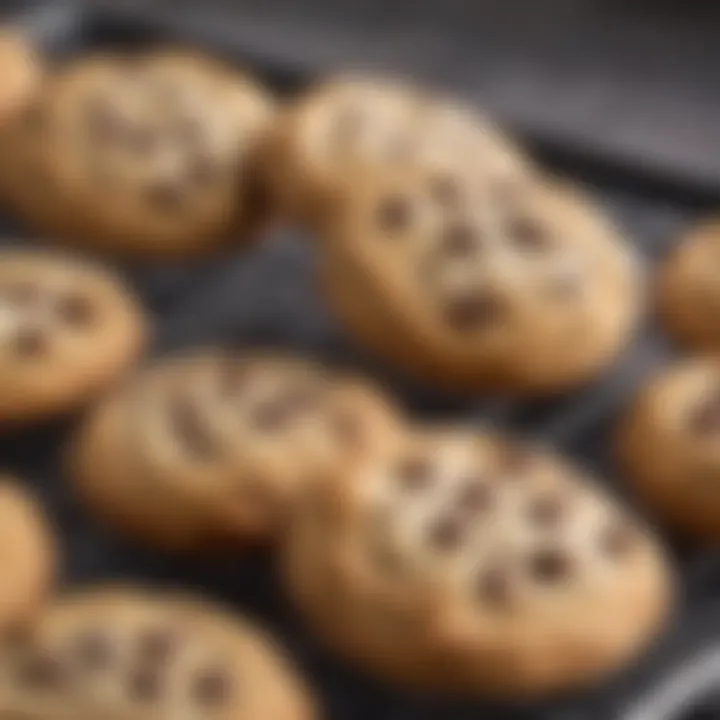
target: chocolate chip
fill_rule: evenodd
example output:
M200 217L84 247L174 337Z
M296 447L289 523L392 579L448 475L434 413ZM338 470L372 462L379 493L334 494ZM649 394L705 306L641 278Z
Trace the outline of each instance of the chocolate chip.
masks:
M435 547L442 550L448 550L456 548L462 542L464 531L464 523L457 517L449 515L436 521L430 529L429 536L430 543Z
M695 409L691 414L689 420L689 427L692 432L699 435L705 435L714 434L720 432L720 393L714 392L699 405Z
M115 653L115 648L111 638L105 632L98 630L86 632L78 636L74 641L72 651L74 655L84 669L95 670L103 669L107 667L112 663Z
M184 185L176 179L166 179L164 180L159 180L147 186L145 190L145 195L147 202L159 210L170 212L181 209L185 196Z
M92 322L95 310L95 307L91 299L83 295L77 294L69 294L60 298L57 305L57 312L61 319L67 323L74 326L86 326Z
M403 488L409 490L420 490L426 488L433 483L433 466L429 458L419 456L404 459L397 468L396 473Z
M21 685L34 690L51 690L56 689L62 685L66 678L66 668L59 659L45 652L40 652L29 657L20 665L18 679Z
M566 509L565 505L560 497L547 495L543 497L536 498L528 507L528 515L530 520L537 525L546 526L557 524L562 518Z
M474 254L477 249L476 236L474 229L466 223L455 223L445 230L443 237L442 248L445 253L452 257L465 258Z
M49 342L47 334L39 327L27 326L23 326L17 332L14 341L15 352L22 358L36 358L41 355L47 350Z
M206 424L198 406L192 398L182 395L175 395L170 397L167 409L168 419L177 442L198 458L207 459L213 456L217 449L215 442L210 435Z
M153 665L162 663L168 660L176 648L178 643L178 638L176 633L168 629L155 628L146 631L138 637L138 658L144 665L151 664Z
M539 221L527 216L516 216L510 224L509 234L514 243L523 250L534 251L541 250L547 247L549 239L545 230L542 226Z
M487 509L490 505L492 500L492 491L490 486L485 482L474 479L464 484L457 496L455 502L455 506L458 510L473 513Z
M439 203L442 207L448 207L456 205L459 199L460 193L459 187L453 178L443 175L431 179L430 186L430 193L433 199Z
M143 702L150 702L157 699L160 695L162 687L161 676L157 671L151 668L141 668L133 671L128 678L127 683L127 691L131 698Z
M571 570L571 564L570 560L566 554L559 550L548 549L535 553L530 560L530 571L533 577L538 581L544 583L555 583L567 578L570 574Z
M383 199L380 203L377 209L377 219L378 223L382 229L390 232L394 232L402 230L406 228L410 221L411 213L411 207L410 203L407 199L397 196L390 196Z
M635 530L630 523L618 521L614 523L604 531L600 540L600 544L603 551L608 555L614 558L618 558L628 554L634 546L638 538Z
M505 608L510 604L512 591L511 581L509 575L506 570L500 567L494 567L487 570L480 575L477 582L477 593L481 601L495 608Z
M494 294L487 292L474 292L454 299L447 304L444 311L446 322L455 330L461 332L469 332L476 331L495 323L502 317L504 309L498 298Z
M197 676L193 684L193 696L198 703L204 706L217 706L226 702L230 695L231 689L231 677L224 671L218 668L205 670Z

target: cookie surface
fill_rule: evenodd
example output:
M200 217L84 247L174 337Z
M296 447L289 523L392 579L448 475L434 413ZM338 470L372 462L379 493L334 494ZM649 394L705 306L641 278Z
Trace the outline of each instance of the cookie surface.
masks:
M720 221L710 221L695 227L680 240L661 265L658 275L658 303L661 320L668 332L683 345L696 350L720 350L720 248Z
M43 513L35 499L13 478L0 475L0 631L5 631L24 624L31 620L49 592L54 570L54 550L50 531Z
M560 459L499 437L448 430L413 435L390 450L353 464L343 482L318 484L300 506L284 546L284 565L288 589L309 624L330 646L384 680L441 692L502 698L534 697L587 684L628 663L659 629L668 609L671 592L670 576L658 548L635 521Z
M320 281L331 309L354 337L380 356L431 384L456 391L493 391L540 394L562 390L589 380L611 363L627 345L642 305L641 280L633 254L606 221L575 193L565 188L535 183L507 196L504 186L488 181L468 182L466 178L446 173L399 174L373 173L354 177L327 216L320 251Z
M492 177L508 184L524 181L531 164L509 139L480 114L453 101L401 82L367 77L344 77L328 81L309 91L285 111L269 135L264 154L267 174L281 204L289 214L311 221L314 213L322 213L325 199L354 167L379 167L462 168L468 173Z
M102 250L148 257L165 257L198 254L250 238L262 222L267 209L259 195L254 169L255 144L272 114L272 104L264 90L242 74L201 56L177 51L162 51L145 55L88 57L77 61L48 76L28 108L0 139L3 160L12 169L5 181L12 203L28 224L62 240Z
M200 599L126 587L103 587L60 597L46 609L28 635L17 637L1 646L0 713L32 720L89 717L192 719L225 718L236 720L311 720L316 717L314 703L279 648L252 624Z
M146 331L142 312L119 281L106 270L72 258L36 251L0 250L0 422L7 423L36 421L58 413L76 409L90 400L118 377L135 361L141 350Z
M660 519L686 534L709 540L720 538L720 456L718 449L720 434L720 361L714 358L696 358L680 362L656 374L637 393L620 426L617 443L618 455L628 481L640 498Z
M275 541L284 528L287 513L308 478L332 472L347 459L385 441L396 421L394 411L378 393L354 380L336 378L318 366L295 359L260 354L240 357L210 351L159 363L141 372L93 412L69 452L70 469L81 495L103 518L149 543L181 550L214 550Z

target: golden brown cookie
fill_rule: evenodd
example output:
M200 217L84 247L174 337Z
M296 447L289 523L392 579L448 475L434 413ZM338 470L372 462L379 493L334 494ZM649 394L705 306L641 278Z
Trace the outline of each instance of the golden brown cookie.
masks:
M108 55L83 58L49 75L25 112L0 137L0 155L9 171L2 183L26 222L55 238L100 250L149 257L196 255L252 237L268 208L260 196L255 169L255 147L273 112L266 92L245 75L199 55L174 51L162 51L139 55Z
M0 634L31 621L48 593L53 577L55 555L50 531L43 513L35 499L14 479L0 475Z
M38 251L4 250L0 252L0 423L22 423L42 420L51 415L76 409L92 399L121 376L138 357L145 337L145 321L140 309L119 280L106 270L76 259Z
M300 504L283 548L287 587L309 625L333 648L384 680L446 693L504 698L533 697L586 685L627 664L660 628L668 610L672 591L669 571L658 548L642 527L572 467L558 458L499 437L451 430L414 433L382 453L365 456L349 466L342 482L318 483Z
M530 172L530 163L508 138L481 115L457 102L400 82L369 77L337 77L309 90L283 112L264 144L264 169L277 198L288 214L310 221L324 210L324 201L355 167L398 168L452 168L476 175L491 177L510 188L525 181Z
M663 520L686 534L712 541L720 538L720 358L704 357L685 360L657 373L638 391L621 424L618 436L618 455L627 476L627 480L643 502Z
M662 263L658 273L658 303L661 320L670 334L683 345L695 350L720 350L720 221L711 221L700 224L685 235Z
M456 391L498 391L522 394L542 394L564 390L593 378L617 357L629 340L641 307L641 282L633 253L602 216L575 193L561 187L534 183L510 194L490 180L473 181L451 173L386 173L363 173L349 178L325 220L318 273L328 304L351 335L381 357L433 385Z
M164 720L223 718L229 720L312 720L317 717L315 703L280 648L258 628L205 600L163 592L111 586L86 590L57 598L45 611L27 635L15 637L0 646L0 715L35 720L54 718L150 718Z
M395 412L379 394L356 380L334 377L321 368L305 361L262 354L242 357L208 352L158 363L135 376L92 412L70 451L70 467L76 486L88 505L113 524L151 544L187 551L234 549L245 544L274 542L285 527L287 513L308 479L336 472L349 458L385 441L397 422Z

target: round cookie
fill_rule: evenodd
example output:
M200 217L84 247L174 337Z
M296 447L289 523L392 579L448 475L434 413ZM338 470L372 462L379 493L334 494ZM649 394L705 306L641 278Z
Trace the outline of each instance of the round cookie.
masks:
M140 309L117 278L105 270L85 262L49 253L18 250L2 250L0 254L0 422L8 424L37 421L58 413L73 410L91 400L119 377L138 358L146 333L144 319Z
M617 442L618 459L626 472L627 480L643 502L663 520L684 533L711 541L720 539L720 403L720 360L712 356L685 360L657 373L637 393L620 425Z
M283 112L266 138L262 155L266 176L280 203L288 214L310 221L324 209L324 202L354 167L387 167L454 168L471 174L491 177L511 187L525 182L530 173L530 163L512 143L484 117L457 102L396 81L365 77L339 77L323 83L302 95Z
M11 202L27 223L58 239L95 249L145 257L195 256L252 237L267 217L267 204L261 196L256 169L256 146L274 111L266 92L245 75L199 55L170 50L136 55L108 55L83 58L49 75L24 113L0 137L0 157L10 170L4 182Z
M692 229L668 255L660 267L658 274L658 307L661 321L670 334L682 344L694 350L720 350L720 228L720 220L703 223Z
M331 309L357 340L396 366L436 386L455 391L497 391L531 395L557 392L590 380L614 360L626 346L640 312L642 284L633 254L600 214L576 193L556 185L534 183L510 195L490 180L471 182L459 175L447 173L382 173L361 173L349 179L324 221L319 267L320 281Z
M210 351L159 363L137 374L93 411L71 447L69 456L70 472L79 491L90 507L119 528L153 545L188 551L234 549L245 544L274 542L284 528L289 510L308 479L335 473L349 459L387 441L399 419L387 401L368 386L354 379L334 377L318 366L296 359L260 354L242 357Z
M640 526L571 467L556 457L497 436L450 430L418 432L349 466L342 482L319 482L300 504L283 547L284 571L289 592L312 629L333 648L384 680L449 694L503 698L533 698L586 685L622 667L644 647L664 622L672 595L671 575L656 545Z
M201 599L127 587L101 587L59 597L44 612L30 632L7 640L0 647L0 715L35 720L51 718L151 718L161 720L201 720L219 718L238 720L311 720L317 717L316 704L279 647L251 623Z
M0 634L30 622L38 611L48 592L53 579L54 563L54 551L49 527L35 499L14 479L0 475Z

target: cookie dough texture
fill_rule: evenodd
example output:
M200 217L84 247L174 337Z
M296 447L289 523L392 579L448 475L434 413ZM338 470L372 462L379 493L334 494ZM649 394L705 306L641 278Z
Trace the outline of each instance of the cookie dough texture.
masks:
M309 478L334 474L351 458L385 442L397 421L394 410L378 392L351 378L338 378L316 365L297 359L260 353L243 357L211 351L158 362L132 378L92 412L69 450L69 468L79 493L100 516L127 533L151 544L181 551L220 551L250 544L274 543L284 530L287 517Z
M55 562L51 533L44 514L37 501L16 479L3 475L0 479L0 633L13 630L31 621L48 594L53 578Z
M558 184L534 183L508 195L493 180L472 180L454 173L381 173L361 173L349 179L324 220L318 275L329 306L354 339L399 368L435 386L462 392L498 391L525 395L546 394L568 389L594 378L616 359L628 343L642 306L642 282L633 253L611 226L576 190Z
M514 143L486 118L475 111L456 102L398 80L379 79L369 76L347 76L334 78L308 90L286 108L266 138L262 154L265 173L280 205L291 215L311 222L324 212L325 204L333 195L338 184L355 168L455 168L473 176L491 177L511 190L515 184L524 183L530 174L530 162Z
M312 720L317 717L313 700L278 646L250 623L202 599L156 591L117 586L89 589L57 598L45 611L30 632L0 646L0 712L5 716L36 720L52 718L95 718L100 717L204 720L208 718L225 718L235 720Z
M146 332L146 325L142 311L121 282L110 272L87 262L47 252L0 249L0 423L9 424L41 421L56 414L76 409L90 401L112 384L134 363L141 351Z
M703 357L684 360L656 373L637 392L621 423L617 441L618 456L628 482L639 498L660 520L687 535L713 542L720 538L720 452L720 360L714 357Z
M694 351L715 351L720 349L720 220L703 222L685 234L660 265L658 276L658 303L660 318L669 334L682 345Z
M662 626L672 598L672 580L660 550L638 523L564 461L495 435L472 435L454 430L431 430L412 435L388 450L348 466L344 482L318 483L298 511L284 547L284 567L288 590L310 627L336 651L385 681L451 694L497 698L534 698L587 685L618 669L634 658Z
M49 74L25 112L0 135L0 154L4 167L0 184L10 205L18 211L27 224L56 239L103 251L150 258L197 255L251 238L268 214L255 174L255 147L272 116L272 103L266 92L247 76L200 55L170 50L138 55L109 55L84 57Z

